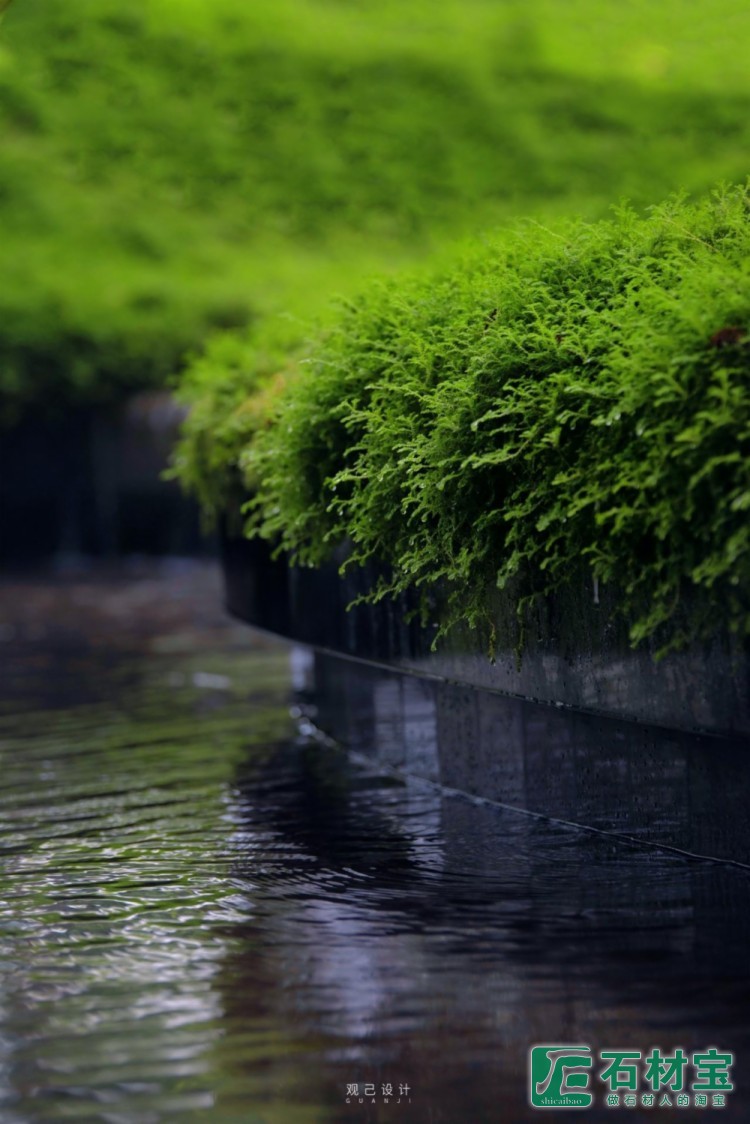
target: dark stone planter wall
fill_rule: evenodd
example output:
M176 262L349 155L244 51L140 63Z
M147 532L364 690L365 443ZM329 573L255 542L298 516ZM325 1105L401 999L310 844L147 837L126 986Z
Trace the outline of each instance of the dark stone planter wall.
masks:
M614 835L633 842L677 849L693 856L750 865L750 782L746 745L531 703L470 687L390 671L346 658L316 652L307 679L316 725L351 750L375 759L379 765L433 782L441 787L528 812Z
M272 561L267 544L223 537L222 552L229 611L245 621L312 646L429 677L580 710L682 730L705 731L742 740L750 738L750 661L746 647L719 642L655 660L647 648L633 651L606 589L596 600L590 585L582 580L563 595L549 601L528 622L520 667L514 652L515 612L511 598L497 597L496 619L500 641L496 661L491 663L477 634L456 630L433 652L430 647L435 630L423 629L408 614L415 607L404 600L346 608L370 584L370 575L357 570L342 579L335 564L316 570L289 568L283 560Z
M161 480L183 414L165 391L139 394L119 408L69 410L59 419L28 418L9 430L0 432L0 564L7 566L85 555L152 554L194 554L207 552L206 540L201 536L196 505L184 497L176 483Z

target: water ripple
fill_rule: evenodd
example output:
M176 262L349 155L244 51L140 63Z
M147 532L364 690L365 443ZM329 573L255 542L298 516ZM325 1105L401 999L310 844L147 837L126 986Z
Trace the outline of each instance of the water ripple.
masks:
M210 582L189 572L181 580L185 614L203 614L203 623L176 630L172 605L167 636L158 605L176 595L173 576L134 599L132 638L104 662L96 656L111 640L105 601L116 592L120 623L128 588L115 584L74 614L82 645L71 671L71 611L61 590L66 642L56 649L54 623L47 620L44 659L34 644L15 648L13 672L0 692L0 1114L2 1124L55 1122L255 1124L342 1124L354 1117L343 1096L348 1082L409 1082L414 1097L386 1118L416 1124L527 1120L524 1065L532 1041L582 1039L603 1046L724 1046L739 1052L750 1045L744 1018L749 993L750 881L745 873L644 849L495 807L386 770L320 739L299 710L291 716L286 652L215 621L205 606ZM746 1119L748 1103L737 1100L724 1119ZM20 598L0 592L0 607L11 613Z

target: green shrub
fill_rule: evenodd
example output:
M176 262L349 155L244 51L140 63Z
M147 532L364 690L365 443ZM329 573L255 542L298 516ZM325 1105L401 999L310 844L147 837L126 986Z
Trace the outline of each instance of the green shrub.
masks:
M562 586L584 561L597 579L615 587L635 643L651 636L663 650L726 628L746 634L750 627L750 198L747 188L723 189L696 206L676 198L642 218L623 208L609 221L541 227L530 222L502 240L478 244L453 268L375 285L342 307L337 324L318 342L280 399L272 424L262 429L244 452L244 466L258 492L250 504L252 532L270 538L299 562L318 565L345 538L351 543L351 565L377 559L389 572L370 596L441 585L448 597L447 623L487 619L492 587L511 585L522 602Z
M190 404L190 411L183 425L180 441L174 455L171 474L180 479L184 487L196 495L207 523L212 526L221 515L228 516L237 530L239 509L253 483L248 474L243 477L238 463L241 453L269 421L272 404L294 372L293 353L300 348L300 329L296 321L269 317L251 334L244 332L218 334L191 364L177 396Z
M100 400L164 378L213 331L247 324L277 310L314 311L331 287L349 291L373 268L415 258L436 244L524 212L601 214L609 200L625 195L643 205L681 185L694 190L743 175L750 138L750 103L744 66L749 28L737 20L734 0L721 0L704 13L698 3L664 0L649 7L648 18L621 6L614 19L596 0L496 4L493 0L369 0L343 5L327 0L155 0L127 7L119 0L20 0L7 10L0 48L0 231L5 259L0 281L0 415L13 418L26 406L60 408L72 400ZM731 37L731 51L718 51L712 33L718 25Z

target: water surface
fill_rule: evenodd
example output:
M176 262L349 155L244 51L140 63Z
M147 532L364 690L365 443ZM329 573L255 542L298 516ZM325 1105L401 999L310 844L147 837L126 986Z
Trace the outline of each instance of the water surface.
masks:
M215 575L204 567L168 565L141 571L99 573L73 579L5 582L0 591L0 855L0 1120L5 1124L68 1121L144 1124L198 1120L213 1124L336 1124L349 1120L465 1124L545 1118L526 1107L526 1056L534 1042L584 1042L597 1049L726 1049L738 1055L723 1119L748 1120L750 871L637 846L466 798L381 767L365 755L351 756L319 736L292 690L287 648L223 619ZM620 1109L564 1114L567 1120L674 1118L681 1110ZM375 1085L377 1104L346 1095L352 1085ZM387 1104L381 1086L394 1086Z

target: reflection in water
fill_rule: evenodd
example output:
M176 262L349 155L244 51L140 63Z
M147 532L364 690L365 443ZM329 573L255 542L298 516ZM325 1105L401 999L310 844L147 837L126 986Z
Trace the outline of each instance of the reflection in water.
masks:
M0 591L8 672L0 692L0 887L0 1120L5 1124L71 1120L131 1124L204 1120L209 1124L340 1124L350 1120L453 1124L534 1120L526 1104L526 1053L534 1042L590 1042L596 1049L718 1046L737 1053L737 1084L723 1118L747 1120L746 1074L750 874L740 869L637 846L447 791L435 783L445 769L445 719L424 683L379 679L374 690L352 681L338 698L359 733L356 753L348 755L319 735L291 704L286 650L215 618L211 575L200 569L120 581L50 587L16 586ZM349 1083L409 1085L401 1104L345 1104ZM523 774L509 754L497 774L509 792ZM608 1111L595 1109L565 1119L609 1119Z
M747 924L726 931L727 905L747 919L750 884L746 873L647 849L634 849L603 837L449 794L416 779L398 783L362 760L354 763L334 747L303 741L280 750L278 757L244 771L239 799L245 824L234 840L243 857L234 864L252 901L263 900L263 947L231 958L225 1005L238 1019L246 1008L244 998L266 980L269 1006L289 1023L327 1039L328 1072L340 1073L340 1082L408 1078L424 1100L414 1120L495 1120L493 1105L505 1104L509 1119L527 1119L522 1082L527 1048L536 1041L588 1041L604 1049L616 1046L645 1050L655 1043L698 1050L717 1040L741 1055L749 1037L743 1018L748 997ZM256 919L242 933L258 932ZM742 1120L739 1093L733 1106ZM326 1095L336 1097L335 1080Z

